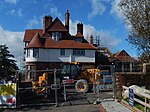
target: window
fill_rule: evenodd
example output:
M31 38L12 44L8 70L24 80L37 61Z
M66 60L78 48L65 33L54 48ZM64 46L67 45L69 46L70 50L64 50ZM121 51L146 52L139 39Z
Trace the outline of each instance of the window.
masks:
M36 72L35 74L35 69L36 69L34 65L28 65L27 68L27 79L30 80L34 80L35 78Z
M52 39L55 41L59 41L60 37L61 37L61 33L59 32L53 32L52 35Z
M28 46L29 42L25 42L25 47Z
M26 57L30 57L30 49L27 49L26 52Z
M73 55L80 56L85 56L85 50L80 50L74 49L73 51Z
M60 55L65 55L65 49L60 49Z
M39 49L35 48L33 50L33 57L38 58L39 56Z

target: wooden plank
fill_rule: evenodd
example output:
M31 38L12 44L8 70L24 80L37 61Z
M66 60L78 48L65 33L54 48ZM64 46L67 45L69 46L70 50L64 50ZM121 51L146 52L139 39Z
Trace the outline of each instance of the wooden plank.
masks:
M134 98L135 101L145 106L150 108L150 104L144 102L136 98Z

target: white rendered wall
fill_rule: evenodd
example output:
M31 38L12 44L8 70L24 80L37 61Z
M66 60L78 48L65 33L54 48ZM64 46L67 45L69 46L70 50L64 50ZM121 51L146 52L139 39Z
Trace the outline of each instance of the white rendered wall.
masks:
M71 49L65 49L65 55L60 55L60 49L39 49L39 56L38 58L34 58L33 55L33 49L30 49L30 57L26 57L26 62L69 62L73 61L80 62L86 62L90 63L93 62L91 63L95 62L95 50L85 50L85 56L75 56L71 54L73 54L73 50Z

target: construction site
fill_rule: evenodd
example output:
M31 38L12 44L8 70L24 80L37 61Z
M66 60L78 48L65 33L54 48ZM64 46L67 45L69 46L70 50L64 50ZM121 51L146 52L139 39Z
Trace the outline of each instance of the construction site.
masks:
M55 112L59 111L66 112L86 111L93 112L127 112L134 111L138 112L143 111L148 112L150 107L149 100L150 102L150 93L148 89L150 89L150 78L149 74L150 68L150 63L142 63L140 59L132 57L125 50L121 50L113 54L107 47L101 45L99 40L91 35L88 37L84 37L83 32L83 24L78 22L77 27L77 31L75 35L71 35L69 31L69 24L70 14L68 9L65 14L65 23L63 24L57 16L54 20L51 16L43 16L43 28L39 29L26 29L24 35L23 41L25 46L23 50L24 52L24 69L15 71L15 76L11 78L13 79L1 80L0 88L0 111L8 112L12 111L16 112L29 111L49 111ZM79 106L81 110L77 110Z

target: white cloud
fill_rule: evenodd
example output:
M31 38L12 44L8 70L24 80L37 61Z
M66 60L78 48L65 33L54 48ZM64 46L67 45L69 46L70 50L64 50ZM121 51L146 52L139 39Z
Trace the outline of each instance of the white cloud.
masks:
M24 48L23 44L24 46L23 42L23 38L24 32L16 32L4 30L0 25L0 36L1 34L0 39L0 44L7 44L5 45L9 48L11 55L12 53L15 57L15 59L17 62L18 67L20 67L21 62L23 58L23 46Z
M34 16L33 18L29 20L26 26L26 28L30 29L35 28L37 29L40 25L41 27L42 22L41 24L42 21L39 19L38 19Z
M122 20L121 21L125 20L125 17L120 8L118 5L119 4L121 0L114 0L112 3L112 8L110 12L110 14L114 14L117 18L118 19ZM125 28L129 31L131 30L131 25L129 24L125 24Z
M121 19L124 19L124 16L120 9L118 5L121 0L114 0L112 3L112 8L110 12L110 13L115 15Z
M61 19L62 16L63 15L59 12L57 7L51 4L50 7L50 14L55 15L53 16L60 17Z
M51 14L57 17L61 17L62 16L60 12L59 12L57 7L53 6L50 8L50 14Z
M113 31L105 31L101 30L101 31L95 29L94 26L92 26L88 24L83 24L83 32L84 38L88 40L89 42L89 36L92 35L93 35L95 41L96 37L100 40L100 45L106 46L107 47L111 50L117 47L122 41L118 38L114 36ZM72 22L70 19L70 33L73 35L75 35L77 31L77 23L79 23L79 21Z
M45 2L43 6L44 9L49 11L49 13L53 16L61 18L62 16L62 15L58 9L53 3L51 0L49 0Z
M23 10L21 9L17 10L13 9L11 10L7 13L14 16L23 17L23 12L22 14Z
M22 11L24 10L20 9L17 11L18 16L20 17L24 16L23 15Z
M108 2L111 0L90 0L90 1L92 5L92 10L89 14L88 12L88 19L90 19L98 15L101 15L105 12L106 8L106 6L102 3L104 2Z
M17 0L6 0L4 1L10 4L16 4L17 2Z

